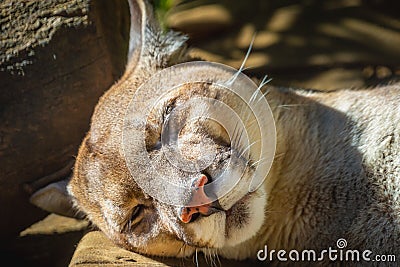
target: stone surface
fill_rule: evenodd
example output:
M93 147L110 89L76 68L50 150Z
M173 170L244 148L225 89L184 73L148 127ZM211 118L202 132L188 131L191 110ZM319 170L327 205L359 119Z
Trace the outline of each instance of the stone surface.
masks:
M64 234L69 232L82 231L88 228L89 222L85 220L78 220L73 218L65 217L54 214L47 215L47 217L40 221L35 223L20 233L19 237L38 235Z
M84 236L77 247L69 266L72 267L117 266L194 266L206 266L210 265L212 261L219 266L227 266L231 267L242 266L261 266L258 262L250 261L234 261L226 260L221 258L207 259L200 253L195 258L195 256L184 259L163 258L157 257L148 257L122 249L116 246L101 232L97 231L93 231Z
M34 222L44 217L45 213L29 203L29 194L23 190L23 185L59 170L76 155L78 146L89 127L90 118L98 99L119 77L124 69L127 51L129 16L126 2L117 0L109 1L88 0L36 1L5 0L0 3L1 40L0 45L0 179L0 212L7 218L0 221L0 247L7 244L7 240L16 236L22 230Z

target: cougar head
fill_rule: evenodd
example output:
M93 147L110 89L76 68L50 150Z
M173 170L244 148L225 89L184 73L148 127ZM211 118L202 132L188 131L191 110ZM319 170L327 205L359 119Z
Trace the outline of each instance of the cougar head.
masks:
M82 143L76 161L73 174L68 186L68 191L76 207L80 210L110 238L123 247L142 253L167 256L187 256L197 249L221 249L238 245L254 236L263 223L266 200L265 190L261 185L271 165L275 147L275 131L272 115L260 89L253 81L239 71L220 64L204 62L186 62L185 49L186 37L173 32L163 33L158 27L148 3L142 0L130 1L131 21L129 60L125 74L101 99L94 112L90 130Z

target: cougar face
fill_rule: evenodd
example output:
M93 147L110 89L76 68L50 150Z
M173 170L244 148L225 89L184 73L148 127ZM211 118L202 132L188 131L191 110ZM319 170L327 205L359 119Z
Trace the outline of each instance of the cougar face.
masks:
M123 247L145 254L180 257L187 256L198 250L215 253L234 259L255 258L258 250L267 245L272 249L325 249L344 236L355 248L397 253L400 246L399 183L400 149L398 143L400 136L400 88L396 85L377 90L353 91L345 90L328 93L322 93L269 87L264 96L253 82L242 74L215 64L208 65L202 62L178 64L189 61L185 54L185 37L172 32L164 34L159 30L146 1L132 0L130 6L132 16L129 61L125 74L100 100L93 115L90 130L81 145L68 189L76 207L80 210L112 240ZM272 117L252 115L267 110L260 103L268 99L276 125L276 137ZM242 92L254 92L241 99L227 87L235 87ZM234 111L238 118L227 116L226 110ZM377 108L383 102L391 108ZM163 87L175 89L160 93ZM258 171L260 166L265 166L261 175Z
M126 247L146 253L177 256L193 252L188 246L196 248L217 248L236 245L254 235L262 224L265 202L265 193L262 188L252 193L233 191L219 200L215 207L203 206L204 210L196 211L199 207L187 208L195 210L193 214L182 214L183 207L165 204L145 194L138 185L126 166L126 159L116 141L121 139L120 135L103 136L100 132L98 137L95 130L90 132L81 147L70 188L71 193L75 196L78 206L86 212L91 220L113 239ZM214 122L195 119L184 123L185 127L179 132L180 149L183 156L188 159L197 158L208 153L214 155L213 162L205 170L191 173L177 170L167 159L160 143L164 120L180 102L198 96L214 97L212 90L196 90L196 88L182 88L182 92L177 95L168 96L155 107L148 119L151 123L146 132L146 149L154 167L167 177L171 177L180 183L194 183L200 179L207 179L203 183L211 182L238 151L232 151L227 133ZM249 159L236 158L234 164L236 172L250 175L252 171L248 164ZM208 106L197 106L179 120L185 120L189 116L205 112ZM170 244L177 242L177 246L166 246L173 249L169 252L165 247L157 248L164 242ZM180 192L183 197L188 192Z

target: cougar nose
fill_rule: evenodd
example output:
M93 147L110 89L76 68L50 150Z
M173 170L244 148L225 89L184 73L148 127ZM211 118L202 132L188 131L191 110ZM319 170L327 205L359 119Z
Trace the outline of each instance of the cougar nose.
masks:
M208 216L220 210L221 210L218 201L214 201L212 202L210 198L205 194L204 190L204 186L208 181L208 177L202 174L199 178L194 181L192 186L193 188L193 193L190 201L188 207L183 207L180 209L179 216L180 220L184 223L188 223L193 221L200 215Z

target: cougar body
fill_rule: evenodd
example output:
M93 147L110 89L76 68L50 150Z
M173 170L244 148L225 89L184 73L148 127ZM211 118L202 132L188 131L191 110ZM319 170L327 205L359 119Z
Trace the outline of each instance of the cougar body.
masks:
M128 169L122 143L125 114L137 89L157 72L169 66L191 60L186 56L185 37L177 33L160 31L147 2L137 0L130 3L132 17L129 61L125 74L100 100L93 114L90 130L82 143L76 161L73 176L68 187L76 207L80 210L112 240L123 247L145 254L177 257L189 256L198 250L232 259L256 258L258 251L267 245L270 250L312 249L321 250L336 246L336 241L341 238L347 239L348 248L363 250L368 249L375 253L400 255L400 88L398 84L362 90L339 90L327 92L266 86L263 89L274 116L277 136L276 153L271 169L261 186L255 192L243 194L234 190L219 202L223 209L208 216L200 215L197 219L185 223L180 220L178 207L159 202L141 189ZM216 95L206 88L194 89L189 87L181 87L177 95L166 97L149 119L152 126L147 131L146 145L151 146L158 143L165 109L173 99L175 104L198 95L224 100L225 95ZM209 128L190 123L181 136L188 142L188 153L197 153L192 145L205 138L216 139L214 144L222 165L230 145L220 128L211 133ZM167 173L169 169L158 150L153 151L154 164ZM185 179L182 173L175 173L177 179ZM245 176L252 171L244 165ZM218 164L208 175L217 170Z

